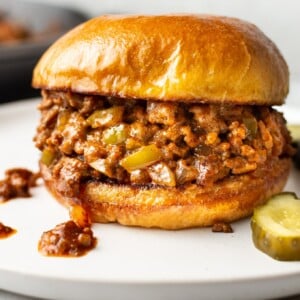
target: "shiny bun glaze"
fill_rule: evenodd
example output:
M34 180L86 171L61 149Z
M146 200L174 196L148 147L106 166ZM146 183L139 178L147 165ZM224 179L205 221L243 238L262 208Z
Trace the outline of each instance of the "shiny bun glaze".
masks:
M102 16L91 20L79 26L58 40L43 56L34 70L33 86L37 88L71 91L81 93L115 96L126 98L147 99L169 101L274 105L282 104L288 92L288 83L289 79L288 68L278 49L256 26L238 19L205 15L168 15L166 16Z

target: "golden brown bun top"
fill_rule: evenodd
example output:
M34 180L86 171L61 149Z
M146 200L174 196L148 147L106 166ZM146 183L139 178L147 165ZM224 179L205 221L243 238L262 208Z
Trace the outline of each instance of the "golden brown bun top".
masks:
M80 93L106 95L128 98L133 98L172 101L249 104L268 105L282 104L288 92L289 74L287 65L276 46L254 25L238 19L205 15L168 15L164 16L102 16L91 20L79 26L68 33L51 46L41 58L34 71L33 86L37 88L67 90Z

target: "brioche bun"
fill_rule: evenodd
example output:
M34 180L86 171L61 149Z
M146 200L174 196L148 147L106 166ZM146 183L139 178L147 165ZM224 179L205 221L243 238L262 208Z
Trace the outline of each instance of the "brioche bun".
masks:
M238 19L205 15L170 15L168 16L104 16L93 19L79 26L60 39L44 54L34 70L33 86L37 88L71 91L79 93L115 96L124 98L147 99L166 101L245 104L272 105L281 105L288 92L289 80L288 68L278 49L256 26Z

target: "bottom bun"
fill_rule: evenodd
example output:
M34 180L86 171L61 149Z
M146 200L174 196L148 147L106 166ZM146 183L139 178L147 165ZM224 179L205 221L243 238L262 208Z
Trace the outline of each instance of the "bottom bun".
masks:
M199 227L210 226L219 222L231 222L250 215L256 206L263 203L272 195L282 191L287 180L291 164L290 159L281 159L275 158L269 160L266 164L255 171L244 175L232 176L209 187L203 187L193 184L179 187L143 186L137 186L110 184L96 181L91 181L87 183L82 183L78 197L74 198L69 198L61 194L56 188L57 182L52 179L50 169L41 163L41 172L47 187L52 194L56 197L58 201L67 206L80 202L89 211L92 221L101 223L114 222L130 226L155 227L166 229L179 229L191 227Z

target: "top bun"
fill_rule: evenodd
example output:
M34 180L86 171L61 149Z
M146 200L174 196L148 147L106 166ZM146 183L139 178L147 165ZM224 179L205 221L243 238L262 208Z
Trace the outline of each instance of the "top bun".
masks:
M104 95L131 98L171 101L270 105L282 104L288 92L289 82L289 74L287 65L276 46L255 26L247 22L233 18L204 15L128 16L117 16L113 15L95 18L77 27L61 38L46 51L35 68L33 78L33 86L37 88L71 91L79 93Z

